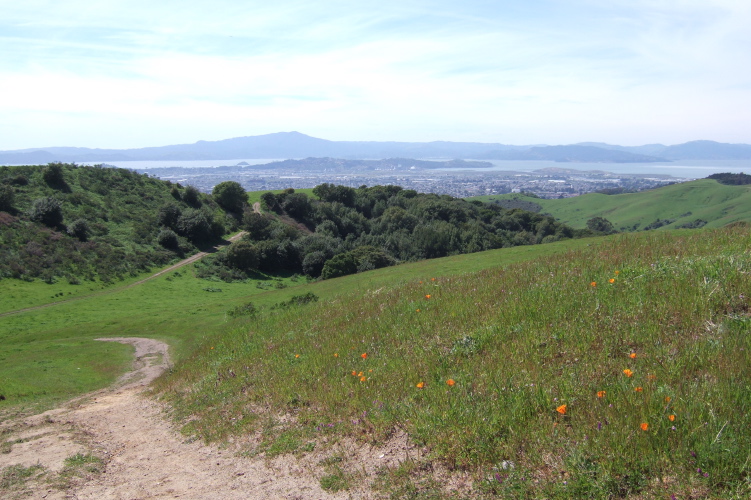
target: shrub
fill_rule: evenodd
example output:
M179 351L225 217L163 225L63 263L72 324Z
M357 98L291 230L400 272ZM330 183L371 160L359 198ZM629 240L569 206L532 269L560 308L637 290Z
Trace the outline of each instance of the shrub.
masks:
M160 231L157 237L158 244L165 248L172 250L177 250L179 244L177 234L170 229L165 228Z
M245 271L249 271L257 269L259 264L259 252L250 242L244 241L239 241L231 244L227 250L227 261L230 266Z
M0 211L4 211L8 212L13 209L13 204L15 200L15 195L14 191L12 187L8 185L0 185Z
M63 223L63 219L62 206L60 201L53 197L47 197L34 200L29 215L32 221L43 223L49 227L56 227Z
M182 195L182 200L189 205L195 208L199 207L201 205L200 198L200 193L196 187L188 185Z
M157 216L157 222L160 226L164 226L173 229L177 228L177 222L181 214L181 210L177 204L170 202L168 202L159 209Z
M67 229L67 233L71 236L76 238L83 242L87 241L89 235L90 229L88 223L85 219L78 219L68 225Z
M57 188L62 188L66 186L63 170L63 164L59 163L50 163L43 171L43 179L50 187Z
M182 213L177 222L177 229L179 233L193 242L199 243L207 241L212 235L212 229L211 222L205 213L200 210L189 209Z

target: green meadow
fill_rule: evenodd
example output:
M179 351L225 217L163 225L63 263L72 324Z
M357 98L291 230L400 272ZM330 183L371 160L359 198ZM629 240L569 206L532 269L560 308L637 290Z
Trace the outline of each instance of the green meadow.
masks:
M446 485L455 474L469 480L468 496L494 498L747 498L751 493L751 335L751 254L751 228L741 223L722 228L632 233L503 249L405 264L314 283L298 276L264 276L236 283L196 279L192 265L131 287L143 274L113 285L1 281L3 299L0 314L0 415L34 411L112 383L132 363L130 346L94 341L104 336L143 336L168 341L176 365L153 385L153 394L172 405L172 415L185 434L218 444L252 434L261 440L240 451L249 454L321 453L326 458L321 486L334 492L362 482L390 498L450 498ZM380 468L373 477L337 455L337 444L384 445L403 432L416 447L400 466ZM296 296L319 299L295 306Z
M587 220L595 217L603 217L611 221L615 229L623 231L642 229L657 220L672 220L672 222L661 227L673 229L684 224L689 224L699 219L706 221L706 228L717 228L738 221L751 221L751 185L732 186L721 184L715 180L704 179L684 183L676 184L642 192L611 195L592 193L565 199L541 199L517 194L482 196L470 198L481 201L506 200L515 198L535 203L542 207L542 212L551 214L558 220L575 228L585 228Z

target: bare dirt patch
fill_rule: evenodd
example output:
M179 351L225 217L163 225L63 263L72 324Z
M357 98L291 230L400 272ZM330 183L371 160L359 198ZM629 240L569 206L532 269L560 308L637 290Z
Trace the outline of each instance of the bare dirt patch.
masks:
M144 387L169 366L168 345L149 339L127 338L101 339L129 343L135 346L134 369L119 380L113 388L96 392L69 402L66 406L37 415L3 423L0 439L11 447L0 455L0 472L10 477L11 472L27 470L39 465L44 473L32 475L24 481L8 481L0 490L1 498L94 499L142 499L165 498L212 499L284 498L368 498L367 492L353 493L354 488L334 494L322 489L319 482L322 473L315 457L281 457L271 460L239 457L233 451L190 441L176 431L166 419L159 403L142 395ZM102 465L98 468L70 468L77 458L79 462L91 459Z

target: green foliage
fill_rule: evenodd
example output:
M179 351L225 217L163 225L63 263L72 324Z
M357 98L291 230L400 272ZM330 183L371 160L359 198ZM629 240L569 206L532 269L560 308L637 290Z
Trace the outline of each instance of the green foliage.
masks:
M179 246L178 237L176 233L170 229L165 229L160 230L157 236L157 243L161 246L167 249L172 250L177 250Z
M228 211L242 214L243 206L247 201L247 194L240 184L234 181L226 181L218 184L212 189L212 195L215 201L223 208Z
M155 265L162 265L176 256L158 243L157 237L162 227L176 231L179 218L183 211L193 210L185 203L174 199L170 192L174 185L123 169L88 167L64 164L45 166L0 167L0 191L4 193L9 186L13 194L12 217L4 214L0 223L0 244L3 248L3 257L0 261L0 278L41 279L50 282L61 279L77 282L96 280L108 282L138 273ZM204 204L197 231L190 223L184 227L199 236L195 243L210 241L223 231L224 211L208 199ZM185 238L168 248L185 253L197 251L196 247ZM60 177L66 186L60 187Z
M194 208L199 208L201 205L200 192L194 186L188 185L182 194L182 200L188 205Z
M587 223L587 229L594 232L606 234L611 234L616 232L611 222L607 219L603 217L595 217L588 220Z
M0 184L0 211L10 212L13 211L13 205L15 201L15 195L14 190L12 186L8 184Z
M192 242L198 244L206 242L213 238L212 222L205 212L199 209L186 209L179 217L176 223L176 229L179 234L185 237Z
M35 199L29 212L29 218L33 221L41 223L49 227L54 228L62 224L63 220L62 204L57 198L51 197Z
M66 230L69 235L76 238L80 241L84 242L87 241L90 233L90 228L87 221L84 219L77 219L67 226Z
M259 252L250 242L242 240L231 244L227 250L227 260L230 266L243 271L250 271L258 269L259 259Z

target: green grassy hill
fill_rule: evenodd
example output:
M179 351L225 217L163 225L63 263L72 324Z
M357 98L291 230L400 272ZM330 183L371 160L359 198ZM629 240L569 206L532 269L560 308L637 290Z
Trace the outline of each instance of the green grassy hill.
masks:
M353 482L371 481L397 499L419 491L426 497L440 496L441 480L429 472L441 468L474 478L472 494L512 498L719 497L738 498L749 495L748 463L751 459L751 345L748 291L751 285L750 231L743 227L714 230L639 233L606 238L596 245L472 273L455 274L426 268L422 276L380 287L361 286L356 292L309 305L258 313L204 339L197 349L155 387L174 407L177 420L186 422L184 431L212 442L259 432L261 443L249 446L247 453L302 453L313 449L336 456L336 444L348 440L378 446L402 430L423 452L395 469L383 469L378 477L366 477L356 464L337 463L335 473ZM488 252L502 260L505 251Z
M538 204L543 213L550 213L558 220L575 228L585 228L587 220L595 217L603 217L611 221L616 229L626 231L643 229L657 220L673 221L660 227L671 229L700 220L706 221L706 228L720 227L738 221L751 222L751 185L737 186L723 185L714 180L703 179L695 181L671 185L652 190L635 193L612 195L593 193L571 198L551 200L541 199L514 194L471 198L483 201L518 199Z

